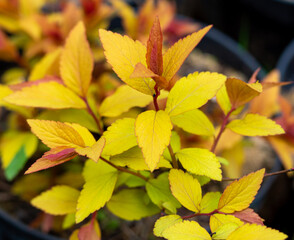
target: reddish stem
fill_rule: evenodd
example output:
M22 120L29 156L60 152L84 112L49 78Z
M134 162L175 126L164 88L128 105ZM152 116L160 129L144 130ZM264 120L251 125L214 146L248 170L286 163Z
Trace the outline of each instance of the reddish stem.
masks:
M103 134L103 130L101 126L100 122L96 115L91 108L86 97L83 97L82 99L85 103L86 104L88 113L91 115L96 123L97 126L100 133Z
M160 94L160 92L157 86L158 85L155 85L154 90L155 90L155 94L153 96L153 100L154 106L156 111L159 111L159 108L157 100Z
M182 216L182 219L188 219L198 216L210 216L217 213L223 214L223 213L216 209L216 210L213 211L209 213L197 213L185 216Z
M294 170L294 168L290 168L292 169L288 169L275 172L270 173L266 173L265 172L264 177L269 177L277 175L286 173L291 172L293 172ZM238 180L241 178L223 178L222 181L233 181Z
M101 156L100 155L100 159L106 163L120 171L128 173L138 177L142 179L147 182L148 180L148 178L147 178L139 173L140 172L134 172L126 168L125 168L118 166L117 166L111 162Z
M219 132L217 136L214 140L213 144L211 148L211 152L215 153L216 147L220 139L220 138L224 131L229 121L229 118L233 111L237 110L236 109L235 107L232 107L230 111L226 114L223 121Z

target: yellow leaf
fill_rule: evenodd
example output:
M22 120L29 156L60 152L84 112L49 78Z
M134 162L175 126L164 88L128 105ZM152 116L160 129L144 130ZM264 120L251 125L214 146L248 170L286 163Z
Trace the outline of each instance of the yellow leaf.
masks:
M194 109L175 116L172 116L171 119L172 123L176 125L181 128L187 132L197 135L213 136L215 131L214 132L214 127L210 120L208 118L203 112L198 109Z
M13 104L30 107L51 108L55 109L70 108L86 108L86 103L73 92L64 86L54 81L49 81L23 88L19 91L17 91L8 96L4 98L4 101Z
M242 105L243 105L251 100L262 92L262 86L259 82L255 83L248 84L243 81L239 79L233 78L228 78L226 82L226 88L231 104L236 108Z
M253 224L245 224L233 232L228 236L227 240L277 240L282 240L287 239L287 235L278 231L274 229L269 228L265 226Z
M127 85L123 85L123 86L118 87L115 93L108 97L104 99L104 100L101 104L99 111L100 115L106 117L115 117L129 110L130 108L135 107L144 107L147 105L151 102L152 102L152 97L148 95L140 93Z
M96 162L99 160L100 156L105 145L105 138L103 137L101 137L98 141L91 146L85 147L87 148L81 148L74 150L80 155L86 156L88 157Z
M29 77L29 81L32 81L44 78L46 76L58 76L59 74L59 61L62 49L61 48L57 48L57 49L53 51L46 54L33 68L31 72Z
M217 231L213 233L212 238L215 240L222 240L227 239L228 236L239 227L238 226L236 223L234 223L230 222L232 223L227 223L223 225L220 226L217 230Z
M85 143L83 139L79 133L72 127L65 123L46 120L29 119L27 121L31 128L31 131L46 145L51 148L59 147L78 148L85 147Z
M69 35L66 41L65 47L63 51L61 56L60 67L60 72L65 85L73 91L80 96L85 97L87 96L87 92L92 78L93 62L94 61L90 47L86 37L85 28L84 24L80 21L72 30Z
M189 221L185 220L185 221L178 223L175 224L166 229L162 234L164 238L166 238L169 240L211 240L211 237L209 233L195 221Z
M226 81L226 77L224 75L216 73L204 72L200 73L196 72L178 80L174 86L171 90L167 100L166 108L166 112L168 112L171 117L181 114L185 112L193 110L198 108L205 104L209 99L213 98L224 83Z
M264 136L281 134L285 133L282 127L272 120L260 115L256 114L248 114L242 119L237 119L230 122L226 127L230 129L236 133L246 136Z
M210 29L213 26L211 25L208 26L188 36L183 39L181 39L177 42L170 48L167 51L163 56L163 71L162 76L166 78L167 81L170 81L174 76L190 53L201 40Z
M64 123L67 125L71 127L78 132L78 133L82 138L86 147L89 147L96 143L96 141L92 134L90 133L88 129L76 123Z
M149 170L149 169L146 163L141 150L138 146L135 146L127 150L120 154L110 157L110 161L116 165L119 166L127 166L132 169L135 170L139 171L144 170ZM171 168L171 163L162 157L161 157L156 169L161 168L159 167Z
M107 203L107 207L112 213L121 218L130 221L134 220L138 220L144 217L151 216L160 212L159 208L151 202L144 190L140 189L123 189L112 197L110 201Z
M200 204L202 197L202 192L200 184L197 179L195 179L188 173L184 173L182 170L172 169L169 174L169 179L172 193L181 204L186 208L196 213L200 212Z
M235 217L232 215L219 214L215 214L211 216L210 219L209 225L210 225L211 232L216 232L221 226L230 223L234 223L238 225L236 226L242 226L243 224L243 222L239 219Z
M221 196L221 193L219 192L207 192L203 197L200 204L200 212L203 213L209 213L217 209L219 200Z
M103 150L103 155L111 156L119 154L137 145L137 143L135 135L135 119L129 118L122 118L124 119L120 119L115 122L104 132L103 136L105 137L106 141L106 142L105 146Z
M199 175L203 175L208 177L212 179L220 181L222 179L222 175L221 166L219 161L215 155L215 154L206 149L196 148L184 148L176 153L176 155L183 166L186 170L194 174Z
M77 202L80 192L74 188L63 185L59 185L61 186L56 186L38 196L31 200L31 204L36 207L46 212L47 213L54 215L65 215L67 214L76 212L76 208Z
M130 76L133 72L137 63L141 63L146 67L146 48L141 42L133 40L126 36L122 36L116 33L114 33L101 29L100 28L99 33L102 44L105 51L104 53L108 62L112 67L114 71L122 81L123 81L131 87L145 94L152 95L155 93L154 89L155 83L153 79L149 78L130 78Z
M88 160L85 165L83 172L83 175L85 179L85 183L82 190L78 200L76 218L76 223L78 223L85 219L88 215L99 209L104 206L107 201L111 198L116 182L118 173L116 169L102 161L98 161L98 163L93 162L95 161Z
M153 231L155 236L162 237L162 233L167 229L173 225L179 222L182 222L182 220L181 216L177 215L168 215L163 217L162 217L158 219L155 223Z
M169 117L166 112L162 111L163 110L157 111L150 110L140 114L137 118L135 124L135 132L137 137L138 145L142 150L145 161L151 172L155 169L165 148L166 148L170 141L172 125Z
M258 171L247 175L247 176L243 177L239 180L232 182L224 191L220 199L218 206L218 210L225 213L232 213L236 211L241 211L249 207L249 206L253 200L259 189L265 173L265 168Z

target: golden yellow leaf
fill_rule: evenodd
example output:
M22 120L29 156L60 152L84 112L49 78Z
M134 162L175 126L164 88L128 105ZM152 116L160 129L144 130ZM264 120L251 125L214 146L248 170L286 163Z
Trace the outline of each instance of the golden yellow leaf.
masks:
M182 216L176 215L166 215L168 216L164 216L158 219L155 223L153 231L155 236L162 237L162 233L167 229L173 225L179 222L181 222L183 221L181 217Z
M122 81L123 81L131 87L145 94L152 95L155 93L154 89L155 83L153 79L149 78L130 78L130 76L133 72L137 63L141 63L146 67L146 48L141 42L133 40L126 36L122 36L116 33L114 33L101 29L100 28L99 33L102 44L105 51L104 53L108 62L112 67L114 71Z
M262 86L259 82L255 83L248 84L241 80L236 78L228 78L226 82L226 89L232 106L236 108L242 105L243 105L251 100L262 92Z
M197 179L193 178L189 173L184 173L182 170L172 169L169 174L169 179L172 193L179 202L186 208L196 213L200 212L200 205L202 197L202 192L200 184Z
M253 224L245 224L237 229L228 236L227 240L278 240L282 240L287 239L288 236L283 233L278 231L279 230L272 229L265 226Z
M209 221L210 228L212 232L216 232L221 226L226 224L229 223L234 223L238 225L238 226L242 226L244 224L241 220L237 218L232 215L219 214L215 214L210 217L210 223Z
M207 101L215 96L217 92L225 82L226 78L224 75L216 73L204 72L199 73L195 72L196 73L190 74L186 77L184 77L177 81L173 88L172 88L168 97L165 111L168 112L171 117L182 114L182 113L196 109L204 105Z
M73 91L80 96L85 97L87 96L87 92L92 78L93 62L94 61L90 47L86 37L85 28L84 24L80 21L72 30L69 35L66 41L65 47L62 53L60 63L60 72L65 85Z
M220 199L218 206L218 210L225 213L232 213L236 211L241 211L249 207L249 206L253 200L259 189L265 173L265 168L260 170L249 174L245 176L240 179L233 182L225 189Z
M86 156L88 157L96 162L98 161L105 145L105 138L103 137L101 137L98 141L91 146L89 146L85 148L81 148L74 150L80 155Z
M13 104L30 107L50 108L54 109L73 108L86 108L85 102L73 92L69 89L64 86L65 85L60 84L55 81L48 81L46 82L40 83L36 85L32 85L28 87L25 87L20 90L15 92L4 98L4 101Z
M29 119L27 121L31 128L31 131L46 145L51 148L59 147L78 148L85 147L85 143L83 139L79 133L72 127L65 123L46 120Z
M245 136L263 136L274 135L283 134L284 132L283 128L278 124L274 121L270 119L260 115L256 114L248 114L242 119L237 119L230 122L227 126L227 128L228 128L234 132Z
M169 117L167 113L161 110L157 111L150 110L140 114L137 118L135 124L135 132L137 137L138 145L142 150L145 161L151 171L153 171L156 167L164 150L170 142L172 125Z
M176 153L176 155L183 166L186 170L194 174L199 175L203 175L208 177L212 179L220 181L222 179L222 175L221 166L219 161L216 157L215 154L206 149L196 148L184 148Z
M56 186L38 196L31 200L31 204L47 213L54 215L63 215L76 212L76 208L77 202L80 192L77 190L71 187L63 185L59 185L61 186Z
M190 53L201 40L210 29L213 26L211 25L208 26L188 36L183 39L181 39L177 42L170 48L167 51L163 56L163 71L162 76L168 81L170 81L174 76Z
M175 116L172 116L171 119L172 123L176 125L181 128L187 132L197 135L213 136L215 131L213 125L209 119L202 111L198 109L194 109Z
M189 221L185 220L185 221L180 222L173 225L168 228L162 233L163 237L168 239L169 240L211 240L211 237L209 233L195 221Z

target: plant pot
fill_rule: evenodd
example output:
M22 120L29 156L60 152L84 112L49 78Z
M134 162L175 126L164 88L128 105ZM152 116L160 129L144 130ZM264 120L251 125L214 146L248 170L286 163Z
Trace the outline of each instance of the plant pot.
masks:
M54 237L33 229L29 227L23 223L13 218L2 210L0 208L0 239L11 240L63 240L60 238Z

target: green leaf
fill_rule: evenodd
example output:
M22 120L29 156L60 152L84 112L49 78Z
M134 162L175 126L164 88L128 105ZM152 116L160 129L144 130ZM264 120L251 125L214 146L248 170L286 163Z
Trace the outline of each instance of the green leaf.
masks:
M219 192L209 192L204 195L200 204L200 212L203 213L209 213L217 209L219 200L221 196L221 193Z
M176 213L176 209L181 207L181 204L176 200L172 194L169 186L168 173L166 172L161 174L155 179L151 179L147 182L146 187L147 192L152 202L162 209L164 203L169 202L170 204L170 208L166 209L173 213Z
M83 172L83 175L85 179L85 183L81 192L80 196L78 200L76 218L76 222L78 223L85 219L88 215L99 209L104 206L107 201L111 198L117 179L118 174L117 170L109 165L102 161L96 163L91 160L88 160L85 165Z
M192 109L194 110L187 111L175 116L171 116L171 119L172 123L183 129L185 131L194 134L198 135L213 136L215 132L214 126L213 125L206 115L201 111L197 109Z
M172 132L170 142L171 148L172 148L174 153L175 153L181 149L181 141L180 137L177 132L173 131ZM166 148L163 153L163 157L168 160L171 161L172 161L172 159L169 151L168 148Z
M217 92L225 82L226 78L224 75L216 73L204 72L200 73L196 72L178 80L174 86L171 90L168 96L166 107L166 111L171 117L182 114L185 112L193 110L198 108L204 105L207 101L215 96Z
M201 187L197 179L195 179L188 173L184 173L182 170L172 169L169 174L169 180L172 193L177 200L186 208L196 213L200 212L200 204L202 197L202 192Z
M160 212L159 208L151 202L146 193L141 189L124 189L112 196L111 200L107 203L107 207L112 213L121 218L130 221L134 220L138 220L144 217L151 216Z
M230 129L236 133L246 136L264 136L281 134L285 133L282 127L272 120L260 115L256 114L248 114L242 119L237 119L230 122L226 127Z
M186 148L177 152L176 155L183 166L186 170L194 174L199 175L203 175L208 177L212 179L220 181L222 179L222 175L221 166L217 158L213 153L206 149L194 148Z

